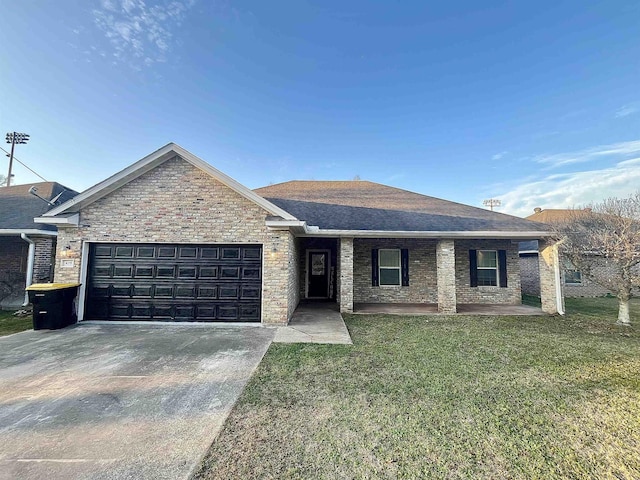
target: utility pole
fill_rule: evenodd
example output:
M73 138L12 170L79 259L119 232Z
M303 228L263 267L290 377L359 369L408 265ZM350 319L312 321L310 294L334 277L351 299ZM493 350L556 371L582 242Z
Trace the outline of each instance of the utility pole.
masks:
M12 166L13 162L15 145L18 144L26 144L28 141L30 136L24 133L10 132L6 134L6 142L11 144L11 148L8 173L6 181L6 185L8 188L11 184L12 172Z
M485 206L489 206L491 211L493 211L494 207L500 206L501 204L501 200L497 199L488 199L483 201L483 205Z

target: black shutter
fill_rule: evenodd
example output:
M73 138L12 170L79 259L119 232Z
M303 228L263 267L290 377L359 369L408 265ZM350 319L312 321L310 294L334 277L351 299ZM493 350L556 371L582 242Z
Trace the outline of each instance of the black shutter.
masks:
M477 266L477 250L469 250L470 280L470 287L478 287Z
M409 249L401 249L401 268L402 286L409 286Z
M371 253L372 277L372 286L379 286L379 279L378 256L378 249L372 249Z
M506 254L506 250L498 250L498 258L499 282L499 286L503 288L507 288L507 267Z

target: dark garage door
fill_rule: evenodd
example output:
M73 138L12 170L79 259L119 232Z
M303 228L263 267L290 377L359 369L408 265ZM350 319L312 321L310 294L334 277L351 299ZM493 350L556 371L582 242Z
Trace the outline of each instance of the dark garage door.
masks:
M223 322L227 321L260 322L262 246L258 245L131 244L113 244L90 244L85 319L122 320Z

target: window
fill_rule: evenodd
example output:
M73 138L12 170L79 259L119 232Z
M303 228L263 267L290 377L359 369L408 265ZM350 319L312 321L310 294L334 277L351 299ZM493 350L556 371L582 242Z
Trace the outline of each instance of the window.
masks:
M401 257L399 249L379 249L379 284L382 286L399 286L401 278Z
M579 270L571 269L565 269L564 272L565 284L582 284L581 273Z
M498 286L498 272L497 251L493 250L477 250L477 272L478 286Z

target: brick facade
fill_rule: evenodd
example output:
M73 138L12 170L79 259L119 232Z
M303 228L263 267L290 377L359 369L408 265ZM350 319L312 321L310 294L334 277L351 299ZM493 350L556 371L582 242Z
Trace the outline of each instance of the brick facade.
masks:
M522 274L522 287L523 293L540 296L540 278L538 254L520 254L520 266ZM564 267L561 272L564 292L564 297L595 297L604 296L610 293L607 289L597 284L587 277L582 274L581 283L566 283ZM612 267L603 264L595 267L606 273Z
M26 277L26 271L28 251L28 244L18 236L0 236L0 301L8 297L24 292Z
M520 272L517 245L508 240L449 240L411 239L354 239L354 303L442 303L443 312L455 313L455 304L521 304ZM372 286L371 259L371 250L375 248L405 248L409 250L409 286L386 287ZM507 287L470 287L469 249L507 250ZM444 278L439 292L438 278L441 274ZM437 248L440 244L440 260L438 260ZM455 250L455 263L452 262Z
M455 240L456 260L456 287L457 303L462 304L521 304L520 264L519 266L518 244L507 240ZM482 250L506 250L507 258L507 287L487 286L470 287L469 249Z
M436 245L436 240L408 239L355 239L354 244L354 303L437 303ZM409 286L372 286L371 249L389 248L400 249L405 248L409 250Z
M455 243L453 240L444 239L437 241L436 252L437 279L438 281L438 309L439 313L452 314L457 312L457 293L456 254Z
M263 245L263 291L262 322L272 324L286 324L299 300L299 279L296 266L299 245L288 230L269 230L265 225L265 218L270 214L254 203L229 188L203 171L176 156L130 182L80 211L80 227L59 227L55 278L56 282L79 282L82 244L88 242L206 243L254 243ZM61 268L61 260L75 259L73 267Z
M33 240L35 244L35 253L33 275L33 283L48 283L53 281L53 275L55 260L55 255L56 241L55 237L34 237Z
M353 312L354 298L354 275L355 271L354 264L354 239L349 237L340 238L339 245L340 250L339 259L339 276L340 280L339 285L340 299L339 297L340 308L340 312L347 313Z

